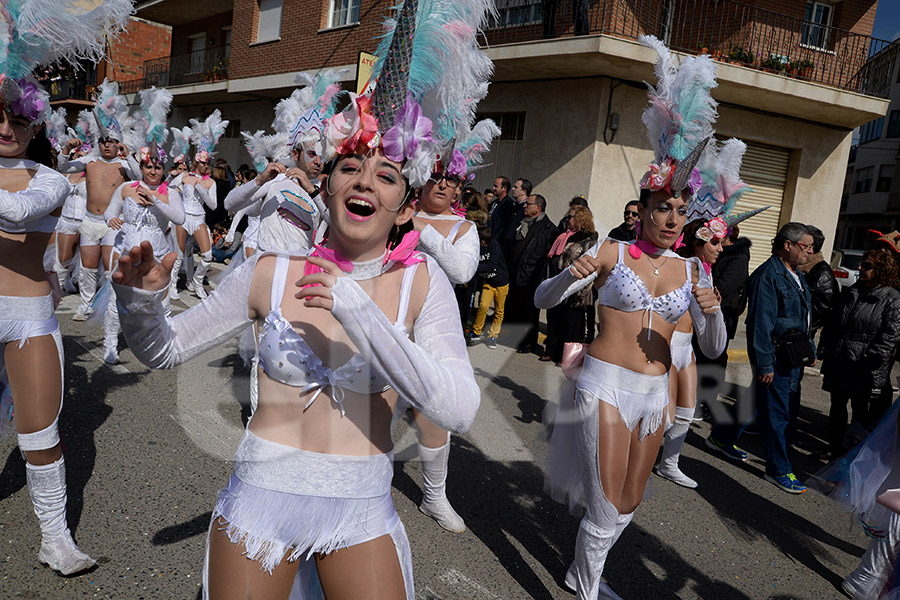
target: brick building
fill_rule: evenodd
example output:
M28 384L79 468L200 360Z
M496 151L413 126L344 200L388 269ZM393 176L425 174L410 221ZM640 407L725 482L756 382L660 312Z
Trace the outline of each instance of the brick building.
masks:
M551 218L559 218L572 195L585 194L595 215L610 228L618 224L623 204L638 195L638 182L652 153L639 117L647 100L643 81L651 79L655 54L637 43L638 34L654 33L679 53L710 52L719 62L719 85L712 93L720 103L718 134L743 138L749 145L743 176L755 190L741 199L740 209L769 204L774 208L746 223L745 231L755 242L753 264L767 257L769 241L780 224L794 219L815 224L828 233L835 230L852 129L885 113L895 62L890 44L870 38L878 0L589 0L497 0L498 16L481 38L496 66L490 92L478 110L496 119L504 131L474 183L483 189L496 174L528 177L548 200ZM233 166L249 160L240 145L239 131L269 128L275 103L292 91L295 72L341 67L350 69L344 87L353 88L358 52L374 50L376 36L393 3L373 0L148 0L136 2L137 16L171 27L171 54L145 63L142 86L166 85L175 97L172 124L181 124L219 108L233 123L218 150ZM874 55L892 57L888 60L870 60Z

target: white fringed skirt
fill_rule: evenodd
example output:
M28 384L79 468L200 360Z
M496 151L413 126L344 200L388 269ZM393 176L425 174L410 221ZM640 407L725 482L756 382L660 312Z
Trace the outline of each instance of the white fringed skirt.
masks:
M670 351L672 364L678 372L688 367L694 360L692 344L692 332L684 332L674 331L670 343Z

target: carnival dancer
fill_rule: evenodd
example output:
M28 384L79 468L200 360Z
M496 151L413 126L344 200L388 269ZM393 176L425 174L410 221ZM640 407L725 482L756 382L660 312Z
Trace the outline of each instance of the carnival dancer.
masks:
M549 485L554 498L564 500L567 495L571 507L585 506L576 542L575 559L566 576L566 584L577 592L577 599L619 598L601 578L607 554L631 519L640 502L661 441L668 404L668 374L671 364L670 342L678 319L690 309L699 338L711 351L724 346L724 324L715 294L698 259L683 259L670 250L685 224L688 202L701 185L695 165L711 134L716 111L709 91L715 84L715 65L708 56L686 57L678 68L666 47L655 38L642 36L642 42L654 48L660 56L656 69L659 85L650 89L651 102L643 117L656 157L641 182L640 208L642 231L638 241L628 244L609 239L597 245L565 271L541 284L534 297L538 308L549 308L593 282L598 289L600 333L588 348L573 394L569 388L562 395L551 438Z
M480 242L475 225L454 213L450 206L469 174L481 161L482 155L489 150L492 139L500 134L500 130L491 120L485 119L470 130L467 123L453 137L442 153L446 159L436 161L428 181L420 190L418 205L412 220L413 226L419 234L418 249L433 257L454 285L468 283L475 274L480 256ZM417 447L423 474L423 499L418 508L448 531L461 532L466 530L465 522L453 508L446 496L450 443L449 432L432 423L420 412L414 409L414 417L419 436Z
M171 367L227 339L252 322L258 327L260 354L259 404L236 455L235 473L212 514L203 597L222 598L249 591L267 598L287 598L297 580L297 597L354 597L415 598L408 542L391 501L391 423L409 404L417 407L439 426L458 433L470 427L479 403L479 392L467 355L451 285L435 261L415 252L416 232L400 235L412 216L411 189L423 185L428 177L413 169L435 152L428 130L409 130L396 109L420 101L436 83L415 77L423 71L394 63L403 57L427 55L438 64L448 64L448 45L475 45L475 33L458 14L484 6L445 0L422 6L416 19L417 2L404 2L386 51L375 67L379 77L370 96L351 96L348 108L328 121L329 145L338 156L321 194L331 216L328 240L307 257L256 253L225 280L205 302L167 321L161 305L174 257L170 255L158 266L147 243L120 259L120 271L114 275L126 337L138 358L152 367ZM381 143L396 127L409 136L401 146L402 160L389 159ZM428 29L414 36L417 21Z
M323 239L327 217L320 195L319 180L323 167L324 121L334 114L334 100L340 89L339 81L347 72L329 70L314 76L298 73L294 82L303 86L277 104L272 126L277 135L267 140L283 140L284 145L268 165L256 164L259 174L253 181L234 190L226 199L226 209L237 211L252 205L256 206L245 214L259 217L258 247L262 250L306 251ZM265 142L266 138L257 138L245 135L245 139L250 145ZM286 159L292 160L295 166L288 168ZM259 156L259 151L250 154Z
M3 314L0 339L5 347L5 364L12 394L19 449L26 459L26 481L43 536L38 559L66 576L94 567L95 562L75 545L66 523L66 478L58 431L63 393L63 346L42 259L70 187L66 179L52 168L52 150L43 125L49 114L49 97L29 75L39 65L49 65L59 60L100 59L107 36L123 29L132 6L128 0L106 0L92 3L89 10L74 0L27 0L14 3L3 1L0 6L6 26L0 70L0 140L0 269L0 302Z
M206 298L207 294L204 287L204 279L212 261L212 245L210 235L205 220L204 204L212 210L216 208L217 204L215 181L210 177L211 169L209 162L214 154L214 148L230 122L222 120L220 111L217 109L201 123L195 119L190 119L191 142L196 149L193 164L193 171L180 174L170 183L170 187L178 191L181 195L185 213L184 225L176 226L178 257L172 272L172 286L174 288L184 259L184 254L188 236L193 236L200 252L200 261L187 285L188 289L201 299ZM177 288L172 297L177 297Z
M97 290L101 260L105 270L109 271L115 234L106 224L103 217L114 190L127 180L139 178L139 174L127 160L119 157L120 150L128 153L123 144L123 129L127 126L128 109L124 98L118 94L118 83L105 81L98 87L98 96L93 110L100 136L98 140L99 155L90 155L70 161L61 155L59 170L65 173L84 173L87 193L86 210L80 228L79 248L81 257L81 267L79 273L79 291L81 302L72 319L80 322L86 320L90 312L90 304ZM74 138L66 145L66 152L74 148L81 142Z
M723 143L721 149L714 139L708 143L698 164L702 185L690 202L682 237L676 245L678 254L686 258L696 257L700 260L703 268L713 285L711 270L723 248L722 241L737 224L769 207L733 214L733 208L742 195L751 190L740 178L739 172L746 146L742 141L732 138ZM696 404L698 379L696 359L693 348L693 324L690 314L685 314L678 322L671 341L672 371L670 375L670 421L666 428L660 461L654 471L662 477L689 488L697 488L697 483L681 471L678 466L681 451L692 421ZM717 299L722 302L717 289Z
M119 254L148 240L154 248L156 260L160 260L174 248L166 234L169 224L180 225L186 220L181 198L177 190L166 185L163 180L166 160L163 144L167 135L166 118L172 98L167 90L154 87L140 91L141 132L146 142L139 150L142 179L133 183L124 183L114 192L104 217L108 225L117 232L113 254L113 263L118 263ZM103 360L110 365L119 363L118 349L119 316L113 292L106 307L104 326ZM167 313L169 300L166 296L164 303Z

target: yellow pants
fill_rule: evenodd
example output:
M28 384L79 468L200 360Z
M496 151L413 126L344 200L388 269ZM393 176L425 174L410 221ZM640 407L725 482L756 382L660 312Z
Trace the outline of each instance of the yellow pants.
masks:
M505 300L509 291L509 284L498 287L495 287L485 283L482 287L479 306L473 328L474 335L481 335L486 319L488 310L493 302L494 306L494 312L493 319L488 336L492 338L498 338L504 315Z

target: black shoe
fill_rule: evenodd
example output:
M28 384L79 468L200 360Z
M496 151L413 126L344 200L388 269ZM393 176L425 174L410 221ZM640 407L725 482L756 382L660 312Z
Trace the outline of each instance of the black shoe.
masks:
M525 346L521 346L516 349L517 354L522 354L531 353L533 349L533 345L527 345Z

